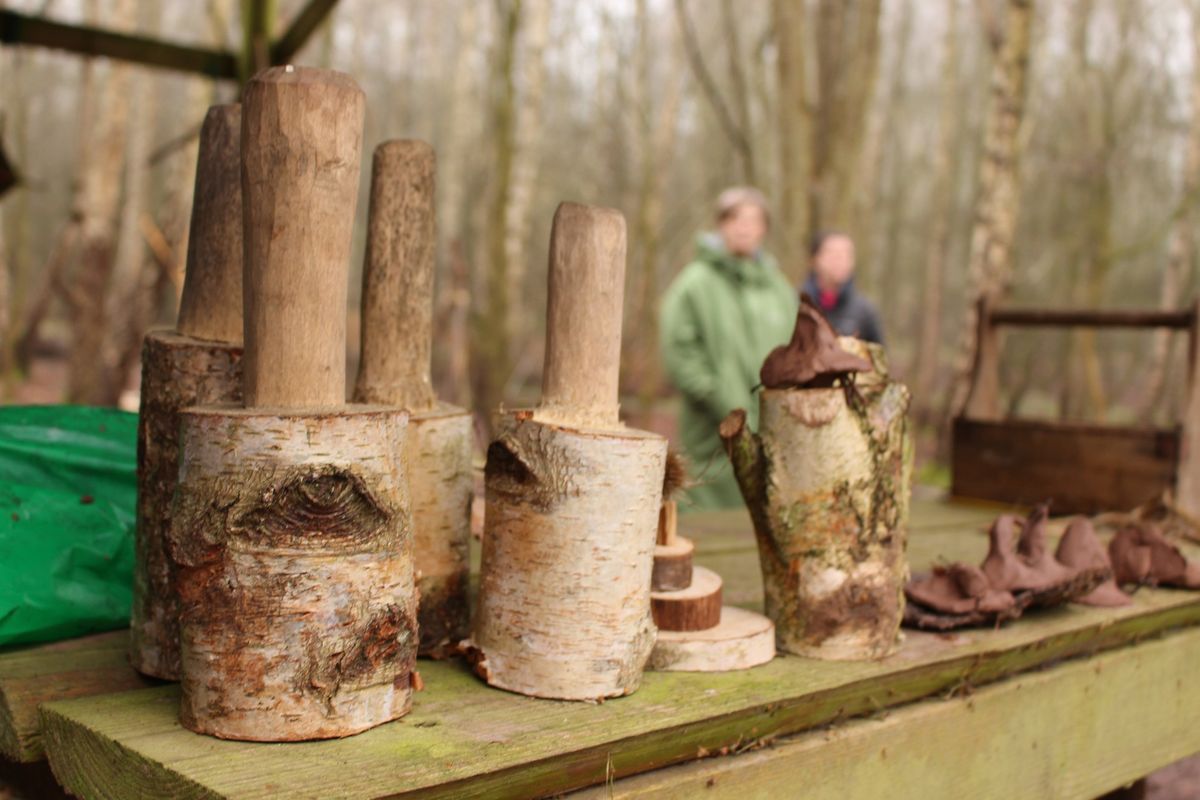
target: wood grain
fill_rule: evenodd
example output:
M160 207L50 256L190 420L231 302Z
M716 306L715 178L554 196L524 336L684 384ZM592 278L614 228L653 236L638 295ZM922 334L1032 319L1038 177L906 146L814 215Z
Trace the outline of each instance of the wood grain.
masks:
M689 800L696 797L748 800L778 798L781 786L803 786L806 800L882 797L921 800L1006 800L1010 798L1095 798L1200 750L1200 729L1193 723L1200 711L1200 693L1193 682L1180 679L1200 657L1200 631L1192 629L1155 641L1008 680L978 690L915 704L873 719L852 722L775 741L769 748L718 758L701 760L570 795L578 800ZM1122 702L1117 698L1138 698L1134 703Z
M600 427L618 426L618 392L625 271L626 230L624 217L616 210L565 202L555 211L550 244L546 347L539 418Z
M954 421L952 462L953 494L1026 505L1049 500L1055 514L1082 513L1132 509L1174 487L1181 451L1179 431L1148 428L1118 428L1095 425L1052 423L1029 420L992 421L959 418Z
M201 128L188 245L187 262L176 329L180 334L202 340L240 344L243 340L243 262L241 160L241 105L231 104L210 106Z
M244 397L247 407L328 408L345 404L348 259L357 197L365 100L362 92L351 77L331 71L289 66L265 69L247 83L243 96L242 155L245 321Z
M431 379L431 359L434 259L436 246L434 193L435 179L435 152L428 143L416 140L391 140L378 145L373 156L367 242L363 272L360 365L353 397L355 402L397 405L412 412L430 409L436 404Z
M0 756L13 761L26 763L43 760L44 756L37 707L43 701L96 695L152 686L154 682L144 678L128 665L128 632L116 631L28 648L0 655Z

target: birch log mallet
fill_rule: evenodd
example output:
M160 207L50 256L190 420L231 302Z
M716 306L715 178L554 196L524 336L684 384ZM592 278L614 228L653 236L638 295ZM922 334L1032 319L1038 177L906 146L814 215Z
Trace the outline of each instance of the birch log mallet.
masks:
M398 406L409 411L407 457L419 606L420 655L444 657L469 633L468 585L470 517L473 482L471 460L473 437L472 417L468 411L436 400L432 387L431 368L435 224L434 204L435 152L426 142L396 139L377 146L373 159L367 241L363 272L361 334L362 352L353 401Z
M651 571L667 447L663 437L623 427L618 418L618 380L625 257L625 219L615 210L565 203L555 213L550 244L547 338L541 403L536 410L500 413L495 441L489 446L485 478L487 506L478 604L469 651L478 673L491 685L531 696L590 701L636 691L655 636L650 610Z
M731 411L719 428L754 525L764 580L765 612L775 624L778 649L801 655L834 660L862 660L882 658L894 651L903 611L908 568L905 555L912 457L907 417L909 390L889 378L882 348L853 339L839 339L807 299L800 311L792 344L775 350L764 364L759 433L748 431L744 410ZM859 378L849 386L837 383L856 370Z
M182 658L181 723L190 730L233 739L283 741L346 736L401 716L409 709L417 638L407 483L403 460L407 414L397 407L345 405L345 338L348 260L358 182L364 104L363 93L349 76L321 70L277 66L260 73L247 84L243 97L242 176L244 213L245 315L244 406L208 406L184 411L179 485L170 534L171 555L179 566Z
M130 648L130 663L139 671L158 678L179 679L178 596L164 543L178 471L180 410L191 405L241 401L242 314L242 219L240 169L240 105L211 106L201 128L184 286L176 330L148 332L143 344L138 439L138 492L135 563Z

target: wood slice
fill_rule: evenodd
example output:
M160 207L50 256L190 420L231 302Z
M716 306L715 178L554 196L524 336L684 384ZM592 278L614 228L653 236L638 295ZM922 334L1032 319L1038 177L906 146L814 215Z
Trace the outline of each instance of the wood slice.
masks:
M136 670L154 677L177 680L180 668L178 616L178 596L163 537L169 527L172 499L176 489L180 451L180 410L188 406L218 403L238 403L241 398L241 345L199 340L166 331L151 331L144 339L142 353L142 373L138 427L138 488L130 652L130 662Z
M182 413L183 455L168 547L177 568L181 608L182 678L181 723L188 729L225 738L260 741L289 741L347 736L406 714L418 641L408 487L403 461L407 414L390 407L356 406L333 412L294 412L227 407L190 408Z
M699 631L715 627L721 622L722 580L718 574L706 568L698 566L694 568L690 586L680 590L667 592L653 591L651 595L652 614L656 626L662 631Z
M620 360L626 248L625 218L617 210L566 202L560 204L555 213L550 241L546 339L542 395L537 417L564 423L600 427L618 426Z
M690 632L660 631L647 668L659 671L720 672L745 669L767 663L775 657L775 632L773 623L766 617L740 608L727 606L721 609L720 625L707 630Z
M871 372L852 396L844 388L766 389L761 393L759 434L746 430L744 411L733 411L721 425L721 433L754 523L764 579L765 612L775 623L778 649L801 655L838 660L873 660L894 653L904 606L903 589L908 573L905 551L912 462L907 413L910 396L906 387Z
M672 545L655 545L652 578L652 590L658 592L686 589L692 584L693 574L694 542L684 537L676 536Z
M474 495L474 480L472 471L473 421L470 412L448 404L439 404L435 409L411 415L407 437L407 466L411 496L414 552L419 598L420 656L447 657L456 645L469 635L468 577L471 503Z
M477 616L473 619L472 654L478 673L491 685L528 695L558 699L593 700L636 691L655 636L650 609L651 571L667 446L663 437L635 430L582 430L537 422L529 412L509 413L498 418L498 437L489 448L485 482L487 502Z

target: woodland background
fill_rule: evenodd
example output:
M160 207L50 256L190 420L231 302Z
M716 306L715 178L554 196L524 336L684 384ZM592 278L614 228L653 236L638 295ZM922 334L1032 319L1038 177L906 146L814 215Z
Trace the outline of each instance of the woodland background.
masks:
M352 283L350 378L355 372L358 292L371 150L383 139L415 136L433 142L439 157L435 378L442 398L485 412L535 397L540 383L549 220L558 201L570 199L620 208L629 224L623 376L624 410L636 423L669 428L672 404L657 353L658 299L711 220L712 198L728 184L754 183L768 194L775 210L769 246L793 281L807 273L807 238L817 229L847 229L859 243L858 285L882 310L893 370L913 387L927 454L936 455L938 435L962 394L974 336L974 307L980 295L1016 305L1158 308L1186 306L1196 293L1196 198L1200 183L1200 1L1190 0L343 0L294 62L343 70L357 78L369 100ZM198 127L208 104L236 100L236 84L40 49L0 48L0 141L23 181L0 199L0 400L135 405L140 340L147 327L173 322L182 276ZM1183 343L1165 334L1018 331L1007 336L1002 382L1007 413L1043 417L1174 424L1180 409ZM11 10L238 50L242 21L237 0L4 0ZM278 0L280 24L298 11L300 0Z

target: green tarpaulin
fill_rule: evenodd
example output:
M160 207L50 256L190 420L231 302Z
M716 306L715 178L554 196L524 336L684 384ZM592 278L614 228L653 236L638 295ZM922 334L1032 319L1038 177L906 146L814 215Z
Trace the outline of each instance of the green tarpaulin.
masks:
M136 415L109 409L67 406L0 406L0 646L52 640L127 626L130 614L136 494Z

